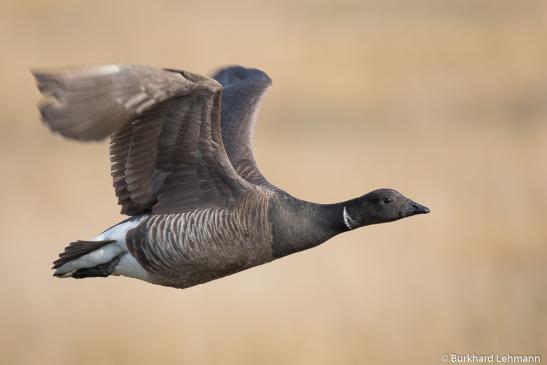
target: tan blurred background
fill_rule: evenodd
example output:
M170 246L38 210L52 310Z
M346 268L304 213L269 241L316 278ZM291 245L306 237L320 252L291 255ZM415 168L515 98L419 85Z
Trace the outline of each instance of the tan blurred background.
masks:
M547 3L543 1L470 0L358 1L323 0L229 1L2 1L0 8L0 162L2 166L0 224L2 258L0 268L0 364L438 364L442 353L514 353L547 354ZM390 224L373 226L339 236L322 246L224 279L181 291L124 278L64 280L51 278L50 263L70 240L89 238L121 219L111 185L106 144L77 144L51 135L39 122L35 105L39 97L28 68L40 66L129 62L184 69L207 74L224 64L240 64L264 69L275 81L262 110L255 137L255 151L262 171L271 181L299 198L326 203L348 199L380 187L392 187L430 207L433 213Z

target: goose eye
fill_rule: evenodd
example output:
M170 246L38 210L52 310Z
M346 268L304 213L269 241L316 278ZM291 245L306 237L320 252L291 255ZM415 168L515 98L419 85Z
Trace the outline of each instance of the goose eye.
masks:
M391 198L385 198L384 201L385 205L386 204L393 202L393 199Z

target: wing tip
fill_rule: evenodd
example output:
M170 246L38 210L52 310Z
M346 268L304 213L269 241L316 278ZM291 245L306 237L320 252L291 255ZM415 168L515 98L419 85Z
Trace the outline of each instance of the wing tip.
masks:
M231 85L243 82L250 82L259 83L263 85L264 87L268 87L272 85L272 80L264 71L254 68L248 68L238 65L232 65L221 68L214 73L213 78L219 82L225 87Z

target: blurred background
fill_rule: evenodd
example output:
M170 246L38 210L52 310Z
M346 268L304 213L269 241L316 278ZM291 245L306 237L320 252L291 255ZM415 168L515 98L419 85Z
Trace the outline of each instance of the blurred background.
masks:
M181 1L60 1L2 0L0 7L0 162L2 167L0 221L2 259L0 269L0 363L9 364L438 364L442 353L510 353L547 354L547 2L530 0L376 1L371 0ZM349 199L376 188L391 187L430 207L433 213L386 225L372 226L338 236L322 246L214 282L180 291L125 278L62 280L51 277L50 264L70 240L90 238L121 219L110 181L107 143L79 144L51 135L39 121L35 105L39 97L29 67L73 65L92 63L139 63L209 74L226 63L265 69L275 82L264 103L254 138L255 150L261 170L273 183L302 199L326 203Z

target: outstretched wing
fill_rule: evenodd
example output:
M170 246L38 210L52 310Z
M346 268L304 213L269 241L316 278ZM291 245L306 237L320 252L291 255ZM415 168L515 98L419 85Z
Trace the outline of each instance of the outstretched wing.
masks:
M183 71L168 71L140 65L104 65L43 72L33 71L40 90L46 97L40 107L43 121L53 131L65 137L80 140L99 140L111 136L110 154L115 191L122 209L122 213L133 215L151 211L155 213L173 213L208 207L225 207L246 190L246 182L237 175L225 154L220 131L220 108L222 88L215 80Z
M252 135L261 103L266 92L272 83L270 78L261 70L245 68L240 66L233 66L219 70L213 77L224 87L222 104L221 121L223 142L228 156L234 168L240 176L250 183L269 188L273 188L258 169L252 149Z

